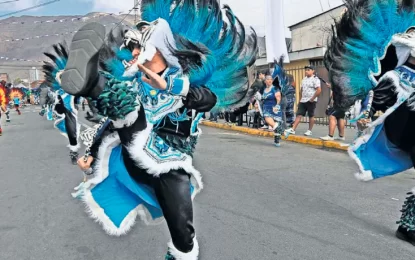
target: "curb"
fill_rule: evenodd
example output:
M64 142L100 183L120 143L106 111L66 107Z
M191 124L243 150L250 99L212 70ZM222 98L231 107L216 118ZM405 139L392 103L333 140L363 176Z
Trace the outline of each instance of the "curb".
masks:
M282 135L282 140L309 145L321 148L336 149L336 150L347 151L349 146L345 146L337 142L333 141L324 141L320 139L313 138L300 136L290 135L287 139ZM218 123L204 121L200 123L205 126L222 129L226 130L235 131L251 135L266 137L274 137L274 134L271 132L255 129L249 128Z

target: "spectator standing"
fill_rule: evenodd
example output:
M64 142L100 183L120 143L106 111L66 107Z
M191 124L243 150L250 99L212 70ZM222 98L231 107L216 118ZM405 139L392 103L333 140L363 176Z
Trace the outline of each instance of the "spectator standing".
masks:
M252 86L253 89L257 89L262 94L265 88L265 76L266 76L264 72L263 71L259 71L257 75L257 77L255 81Z
M247 115L253 118L253 127L255 128L259 128L261 124L261 116L259 108L259 103L257 100L253 100L253 101L250 106L250 108L247 113Z
M328 107L326 111L327 116L329 116L329 134L326 136L320 138L325 141L340 140L344 141L345 139L345 117L346 111L338 108L334 108L333 105L333 92L330 90L330 97ZM338 129L339 135L339 137L335 138L334 139L334 134L336 126L336 124ZM331 88L331 86L328 82L327 85L330 89Z
M306 77L302 81L300 93L300 102L298 105L297 116L294 123L292 128L290 128L285 131L285 135L287 136L291 134L295 134L295 131L300 122L302 117L304 117L307 113L309 117L309 129L303 134L307 136L312 136L312 129L314 125L314 118L316 106L318 99L319 94L320 96L321 90L321 83L319 78L315 76L315 70L313 66L305 66L305 73Z
M218 121L218 112L212 112L211 110L210 114L209 121L216 122Z

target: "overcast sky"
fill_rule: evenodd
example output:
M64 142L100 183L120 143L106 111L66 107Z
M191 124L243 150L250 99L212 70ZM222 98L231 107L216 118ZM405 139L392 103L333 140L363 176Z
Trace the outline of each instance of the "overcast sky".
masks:
M91 11L110 12L124 12L130 9L134 4L134 0L60 0L60 1L37 9L16 14L16 16L23 15L36 15L40 16L47 15L83 15ZM287 27L291 25L342 4L342 0L272 0L275 1L284 1L284 12L285 26ZM265 8L264 4L266 0L221 0L221 4L228 4L236 14L246 25L250 25L254 27L259 35L263 35L264 31ZM27 8L40 3L48 2L51 0L19 0L16 2L4 4L0 4L0 15L10 12ZM287 28L286 36L290 35Z

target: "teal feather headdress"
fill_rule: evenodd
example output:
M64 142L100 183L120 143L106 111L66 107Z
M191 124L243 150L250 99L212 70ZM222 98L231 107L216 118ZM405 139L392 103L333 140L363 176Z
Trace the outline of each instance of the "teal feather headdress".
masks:
M414 0L345 0L345 5L347 10L339 20L337 20L332 28L332 37L329 38L327 50L324 61L325 65L329 72L329 80L332 86L334 105L340 108L348 108L355 103L355 101L364 99L370 90L376 86L378 79L388 71L395 69L398 59L395 47L391 45L392 37L397 34L406 32L407 29L415 25Z
M161 18L168 23L177 44L172 52L178 59L184 73L189 74L191 86L205 86L212 90L217 97L216 109L221 109L240 106L246 102L253 93L249 86L247 68L252 66L255 62L258 50L256 33L252 28L246 29L229 7L224 5L223 13L216 0L143 0L141 4L141 16L143 20L151 22ZM113 50L107 50L102 66L118 78L123 70L120 54ZM112 46L121 45L119 38L111 36Z
M53 47L55 53L44 53L44 56L45 55L52 60L52 62L44 61L43 70L44 74L45 73L46 84L56 91L61 89L60 83L56 80L56 76L59 71L64 70L65 67L68 59L68 53L67 48L65 43L60 43L58 44L54 44Z

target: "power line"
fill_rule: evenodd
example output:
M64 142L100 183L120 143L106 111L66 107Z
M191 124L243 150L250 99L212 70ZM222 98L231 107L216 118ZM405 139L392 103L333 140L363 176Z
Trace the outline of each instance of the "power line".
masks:
M124 16L122 20L118 23L117 24L113 29L112 27L112 30L116 29L126 18L128 15L131 15L129 14L139 6L140 2L138 2L132 7L134 8L130 9L128 13Z
M18 38L2 40L0 40L0 43L7 42L7 43L11 43L25 41L35 39L40 39L46 37L55 37L66 36L70 34L73 34L79 31L76 30L74 31L69 31L61 33L50 34L31 36L33 37ZM117 23L111 23L107 24L103 24L103 26L107 26L114 25ZM121 24L125 25L124 23Z
M59 19L47 20L39 20L24 22L25 21L19 22L15 21L9 22L1 22L0 20L0 25L16 25L29 24L48 23L54 23L73 22L77 22L81 21L82 22L86 22L87 20L108 16L116 16L120 14L114 13L104 13L106 14L102 14L90 16L87 15L78 17L70 18Z
M133 10L134 8L134 24L137 24L138 14L138 7L134 7ZM134 6L138 6L138 0L134 0Z
M61 0L54 0L40 4L27 8L16 11L9 13L1 15L0 14L0 18L3 17L9 16L15 14L30 10L50 4L60 1Z
M322 12L324 12L323 5L322 6L321 0L319 0L319 1L321 8Z
M14 2L18 2L20 0L12 0L8 1L0 2L0 4L2 4Z
M42 65L0 65L0 71L1 69L5 70L8 69L12 69L17 68L15 69L24 68L30 68L34 67L38 68L42 68Z

